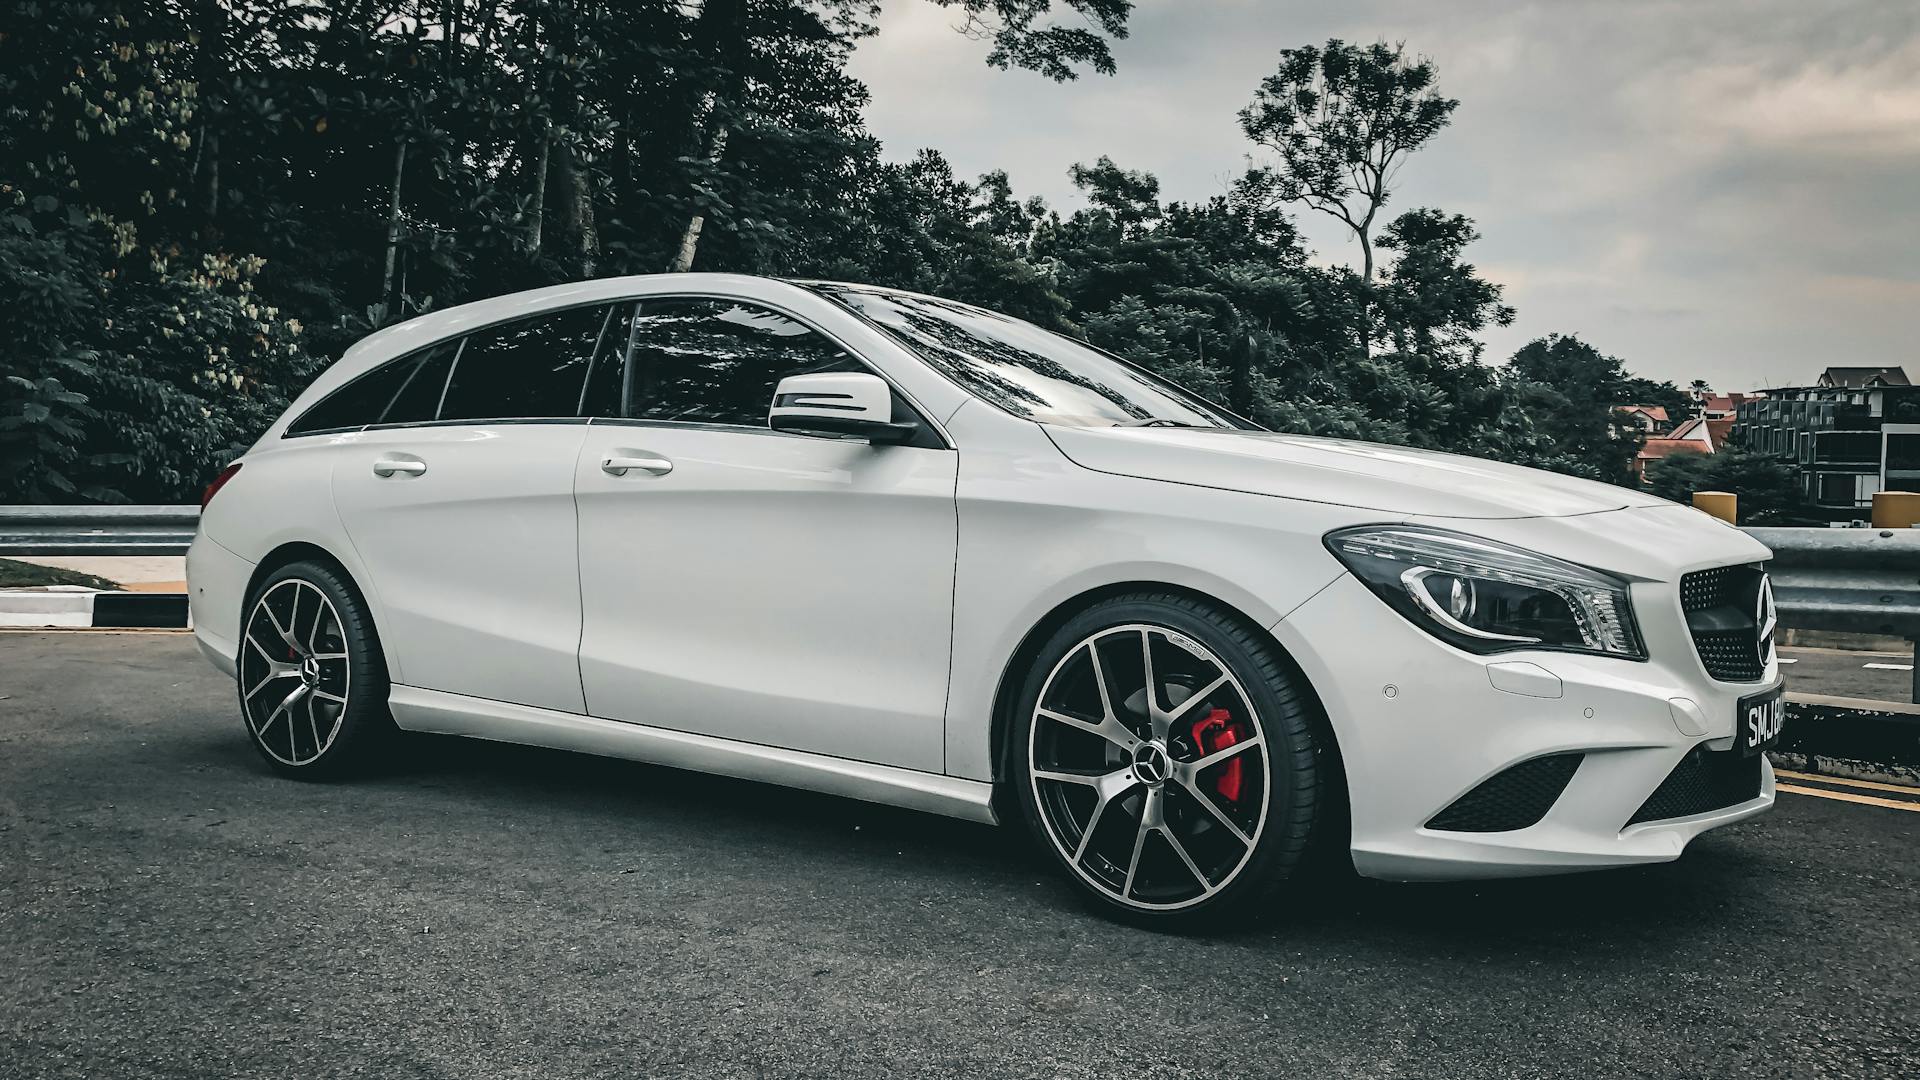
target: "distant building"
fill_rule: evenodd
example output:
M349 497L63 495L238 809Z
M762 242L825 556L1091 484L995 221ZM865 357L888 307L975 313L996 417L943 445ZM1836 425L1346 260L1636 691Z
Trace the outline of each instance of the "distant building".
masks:
M1920 387L1912 387L1903 368L1897 367L1829 367L1814 386L1767 390L1767 396L1739 404L1731 437L1746 449L1778 458L1799 472L1806 501L1842 521L1871 508L1871 494L1884 490L1920 491Z
M1684 421L1663 437L1651 437L1646 439L1635 457L1634 470L1637 477L1644 483L1648 464L1675 454L1692 453L1713 454L1726 444L1735 421L1731 418L1710 419L1705 416L1697 416Z
M1672 423L1665 407L1634 404L1615 406L1615 411L1623 416L1641 431L1653 434L1664 433Z
M1692 395L1695 401L1698 415L1715 420L1732 418L1739 406L1749 400L1757 399L1758 395L1743 393L1718 394L1709 391L1702 393L1697 392Z
M1816 385L1821 388L1844 388L1851 389L1885 387L1905 387L1911 385L1902 367L1828 367L1819 377Z

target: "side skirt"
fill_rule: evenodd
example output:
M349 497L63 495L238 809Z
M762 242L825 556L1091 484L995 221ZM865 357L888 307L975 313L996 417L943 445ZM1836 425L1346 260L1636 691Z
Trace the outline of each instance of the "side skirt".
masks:
M608 756L780 785L991 824L998 823L991 805L992 784L637 724L601 719L396 684L391 688L390 705L397 726L410 731L455 735Z

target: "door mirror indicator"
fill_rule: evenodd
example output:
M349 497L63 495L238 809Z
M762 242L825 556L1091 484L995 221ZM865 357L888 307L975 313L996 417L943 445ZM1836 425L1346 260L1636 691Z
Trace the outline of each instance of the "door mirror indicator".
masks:
M767 421L774 430L825 438L862 438L873 444L899 444L913 439L919 425L892 421L892 392L885 380L867 372L824 372L789 376L778 382Z

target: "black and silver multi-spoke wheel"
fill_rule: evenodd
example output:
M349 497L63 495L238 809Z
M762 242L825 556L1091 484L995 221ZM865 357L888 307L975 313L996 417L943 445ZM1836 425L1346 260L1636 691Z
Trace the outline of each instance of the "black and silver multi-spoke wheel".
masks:
M1314 732L1293 676L1256 631L1196 600L1149 593L1105 601L1065 624L1039 653L1016 716L1020 797L1031 826L1084 892L1116 911L1152 923L1194 922L1268 894L1296 868L1307 848L1319 795Z
M242 713L254 745L278 772L317 779L335 776L363 762L368 743L391 725L386 708L387 680L376 637L359 594L334 568L306 561L281 568L259 585L244 611L238 661L238 680Z

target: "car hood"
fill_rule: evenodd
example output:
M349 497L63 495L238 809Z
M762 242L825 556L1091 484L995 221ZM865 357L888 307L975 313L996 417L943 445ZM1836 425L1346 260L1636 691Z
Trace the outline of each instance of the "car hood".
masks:
M1494 519L1573 516L1634 507L1671 505L1660 499L1621 487L1487 460L1381 444L1273 433L1201 428L1086 428L1047 426L1046 431L1065 456L1082 467L1106 473L1380 511L1394 515L1439 518Z

